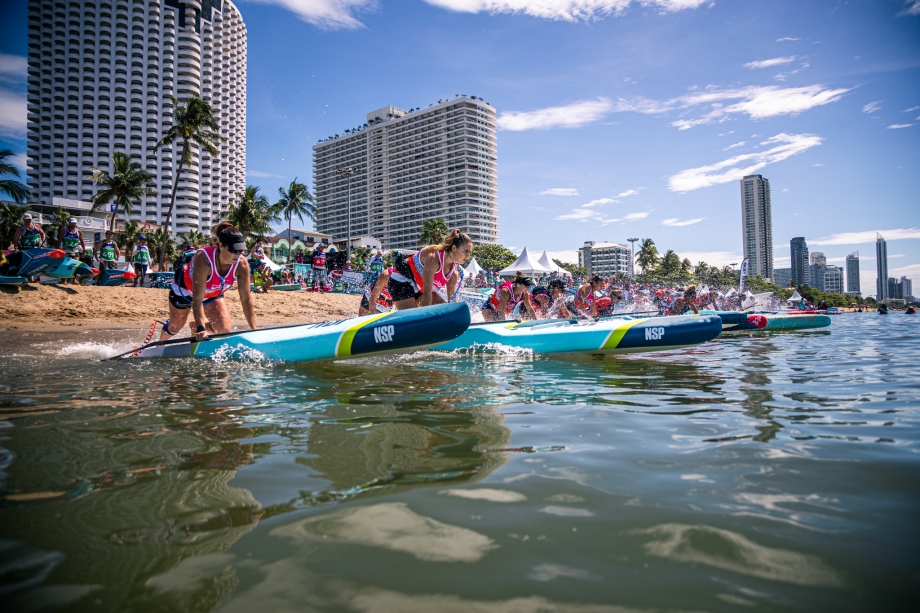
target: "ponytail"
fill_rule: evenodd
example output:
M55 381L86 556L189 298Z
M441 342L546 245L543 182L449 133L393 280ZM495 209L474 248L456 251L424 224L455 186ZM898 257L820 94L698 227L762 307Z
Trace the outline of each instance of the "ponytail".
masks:
M437 246L437 251L449 252L452 247L459 247L467 242L471 243L472 242L469 236L458 229L451 230L441 244Z

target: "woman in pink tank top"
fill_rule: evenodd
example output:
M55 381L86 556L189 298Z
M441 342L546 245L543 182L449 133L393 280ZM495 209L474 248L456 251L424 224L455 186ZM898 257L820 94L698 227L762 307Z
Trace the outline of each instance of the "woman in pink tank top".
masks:
M257 329L256 320L250 293L250 273L248 260L244 256L247 250L243 235L229 223L223 222L214 229L217 233L217 245L199 250L176 278L169 293L169 308L170 316L163 326L160 340L165 340L179 332L186 325L190 311L194 317L193 334L197 341L203 341L209 334L220 334L231 331L231 319L228 307L221 296L235 281L240 295L241 306L251 329Z
M443 302L433 291L444 288L448 298L455 294L460 278L459 268L471 257L473 245L469 236L458 229L453 229L440 245L429 245L412 256L397 259L395 269L389 278L388 289L393 299L395 308L399 310Z

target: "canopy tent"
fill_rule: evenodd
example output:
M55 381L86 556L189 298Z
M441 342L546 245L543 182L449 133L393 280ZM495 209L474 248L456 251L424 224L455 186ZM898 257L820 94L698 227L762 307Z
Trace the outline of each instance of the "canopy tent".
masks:
M472 278L475 278L478 274L484 270L479 265L475 257L474 256L469 265L466 268L464 272Z
M549 258L547 252L544 250L541 256L538 260L538 263L546 268L551 271L563 276L572 276L569 272L559 266Z
M498 273L501 276L515 276L517 272L530 276L553 272L531 257L526 247L515 262Z
M801 295L799 294L797 290L795 290L792 296L785 301L787 302L798 303L802 301L803 299Z

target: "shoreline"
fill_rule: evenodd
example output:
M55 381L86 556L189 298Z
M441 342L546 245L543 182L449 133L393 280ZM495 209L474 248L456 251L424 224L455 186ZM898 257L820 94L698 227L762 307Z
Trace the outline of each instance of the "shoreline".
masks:
M43 285L31 283L20 286L0 286L0 332L10 330L28 330L46 332L57 332L79 330L148 330L154 319L165 320L168 316L167 289L86 286L53 284ZM252 295L258 328L282 324L312 323L357 316L360 296L347 294L319 294L311 292L271 292ZM224 295L230 311L234 329L246 329L248 325L243 315L238 292L233 290Z

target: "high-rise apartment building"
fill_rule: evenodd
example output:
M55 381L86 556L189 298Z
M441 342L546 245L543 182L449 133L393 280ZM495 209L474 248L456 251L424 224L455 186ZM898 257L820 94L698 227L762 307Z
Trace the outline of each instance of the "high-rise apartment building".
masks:
M792 279L791 268L774 268L774 275L772 279L773 283L780 287L785 288L789 287Z
M888 290L888 283L887 246L886 242L881 235L877 233L876 251L877 271L877 291L876 300L883 301L889 299Z
M742 217L743 227L743 254L748 260L748 275L768 279L772 279L773 273L772 221L770 186L769 181L760 175L744 176L741 182Z
M831 266L827 266L822 277L822 286L821 290L825 292L843 294L844 292L844 272L842 268L833 265Z
M790 240L791 260L791 273L792 279L798 285L804 285L809 284L810 280L809 269L809 254L807 245L804 237L796 237Z
M620 244L611 242L601 243L596 243L587 240L578 252L579 266L587 269L589 275L614 276L618 274L629 276L633 270L630 266L631 252L630 247Z
M847 292L856 295L860 295L859 259L859 255L858 251L847 255L845 264L846 270L846 274Z
M811 286L821 291L826 291L824 281L825 273L827 269L826 258L824 254L820 252L811 252L811 263L808 268L810 283Z
M128 219L163 223L169 204L182 141L154 152L154 146L172 123L172 107L167 95L183 100L194 92L212 106L225 142L216 156L195 150L191 167L183 168L173 215L173 232L206 229L218 221L226 206L245 188L247 32L238 9L228 0L28 0L28 175L37 201L54 206L57 199L88 202L97 191L87 175L91 166L111 171L112 152L124 152L154 176L157 195L144 197Z
M367 122L360 127L324 140L313 146L317 230L344 240L350 223L351 236L375 236L385 249L416 249L424 219L442 219L450 229L458 228L469 234L475 244L490 244L498 241L497 194L497 163L495 109L478 98L463 96L421 109L404 110L389 106L367 114ZM348 203L348 175L339 171L352 169L350 207Z
M912 301L914 297L912 290L912 280L907 278L906 276L902 276L900 280L901 292L902 296L905 300Z

